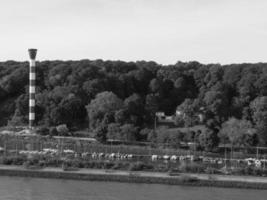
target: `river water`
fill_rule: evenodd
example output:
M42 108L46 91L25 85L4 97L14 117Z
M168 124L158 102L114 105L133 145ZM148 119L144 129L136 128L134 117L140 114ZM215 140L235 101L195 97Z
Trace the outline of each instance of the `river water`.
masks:
M106 182L97 182L69 180L32 178L12 177L0 177L0 200L170 200L246 200L267 200L267 190L255 190L233 189L206 187L176 186L153 184L138 184L128 183Z

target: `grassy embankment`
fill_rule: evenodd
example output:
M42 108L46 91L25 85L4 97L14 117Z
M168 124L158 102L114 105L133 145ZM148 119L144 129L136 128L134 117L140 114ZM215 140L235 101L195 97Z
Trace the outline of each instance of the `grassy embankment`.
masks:
M200 179L196 177L189 175L183 175L175 177L169 176L146 176L142 175L142 172L128 173L129 174L108 173L104 171L104 169L102 173L95 173L85 172L87 173L77 171L71 172L68 171L66 172L55 169L43 170L28 170L21 168L0 168L0 175L5 176L35 177L44 178L72 179L75 180L101 181L109 181L124 182L135 183L160 184L179 185L194 186L219 187L236 188L259 189L267 189L267 182L248 182L242 181L220 180L216 180L216 178L204 179Z

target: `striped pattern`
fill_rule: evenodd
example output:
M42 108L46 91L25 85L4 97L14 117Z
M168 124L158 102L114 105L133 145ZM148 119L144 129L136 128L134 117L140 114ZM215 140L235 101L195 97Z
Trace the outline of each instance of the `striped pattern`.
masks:
M29 128L33 130L35 118L35 98L36 76L36 62L35 64L36 49L29 49L30 61L29 79Z

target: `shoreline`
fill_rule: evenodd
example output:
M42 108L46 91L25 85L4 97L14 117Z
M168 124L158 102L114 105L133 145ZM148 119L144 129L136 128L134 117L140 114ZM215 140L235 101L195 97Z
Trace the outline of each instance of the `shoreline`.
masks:
M263 177L245 176L220 175L198 174L193 174L181 173L177 176L171 176L166 173L147 172L139 171L130 172L128 171L116 171L118 170L111 171L91 169L81 169L77 171L64 171L60 168L52 168L36 169L32 170L28 169L18 166L8 166L0 165L0 176L16 176L21 177L44 178L63 179L67 179L89 181L101 181L122 182L135 183L158 184L178 185L191 186L221 187L228 188L235 188L258 189L262 189L267 190L267 178Z

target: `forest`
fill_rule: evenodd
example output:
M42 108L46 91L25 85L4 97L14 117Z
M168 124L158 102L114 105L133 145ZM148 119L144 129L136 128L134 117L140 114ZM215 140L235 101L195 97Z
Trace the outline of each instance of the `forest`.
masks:
M173 65L161 65L151 61L140 61L134 62L91 60L69 61L60 61L56 60L37 62L36 97L36 126L50 129L51 133L57 125L65 125L71 131L86 129L94 135L101 143L109 139L114 139L126 141L146 141L162 143L170 143L174 146L179 146L181 141L194 141L199 143L200 147L210 150L217 147L221 143L229 143L240 146L254 146L259 145L263 146L267 144L267 63L249 63L225 65L215 64L202 64L196 61L188 62L178 62ZM6 61L0 63L0 126L25 126L28 122L28 110L29 62ZM173 127L179 128L199 126L204 127L196 131L183 132L176 129L170 132L168 127L161 127L154 129L156 112L163 112L169 116L174 116L174 122Z

